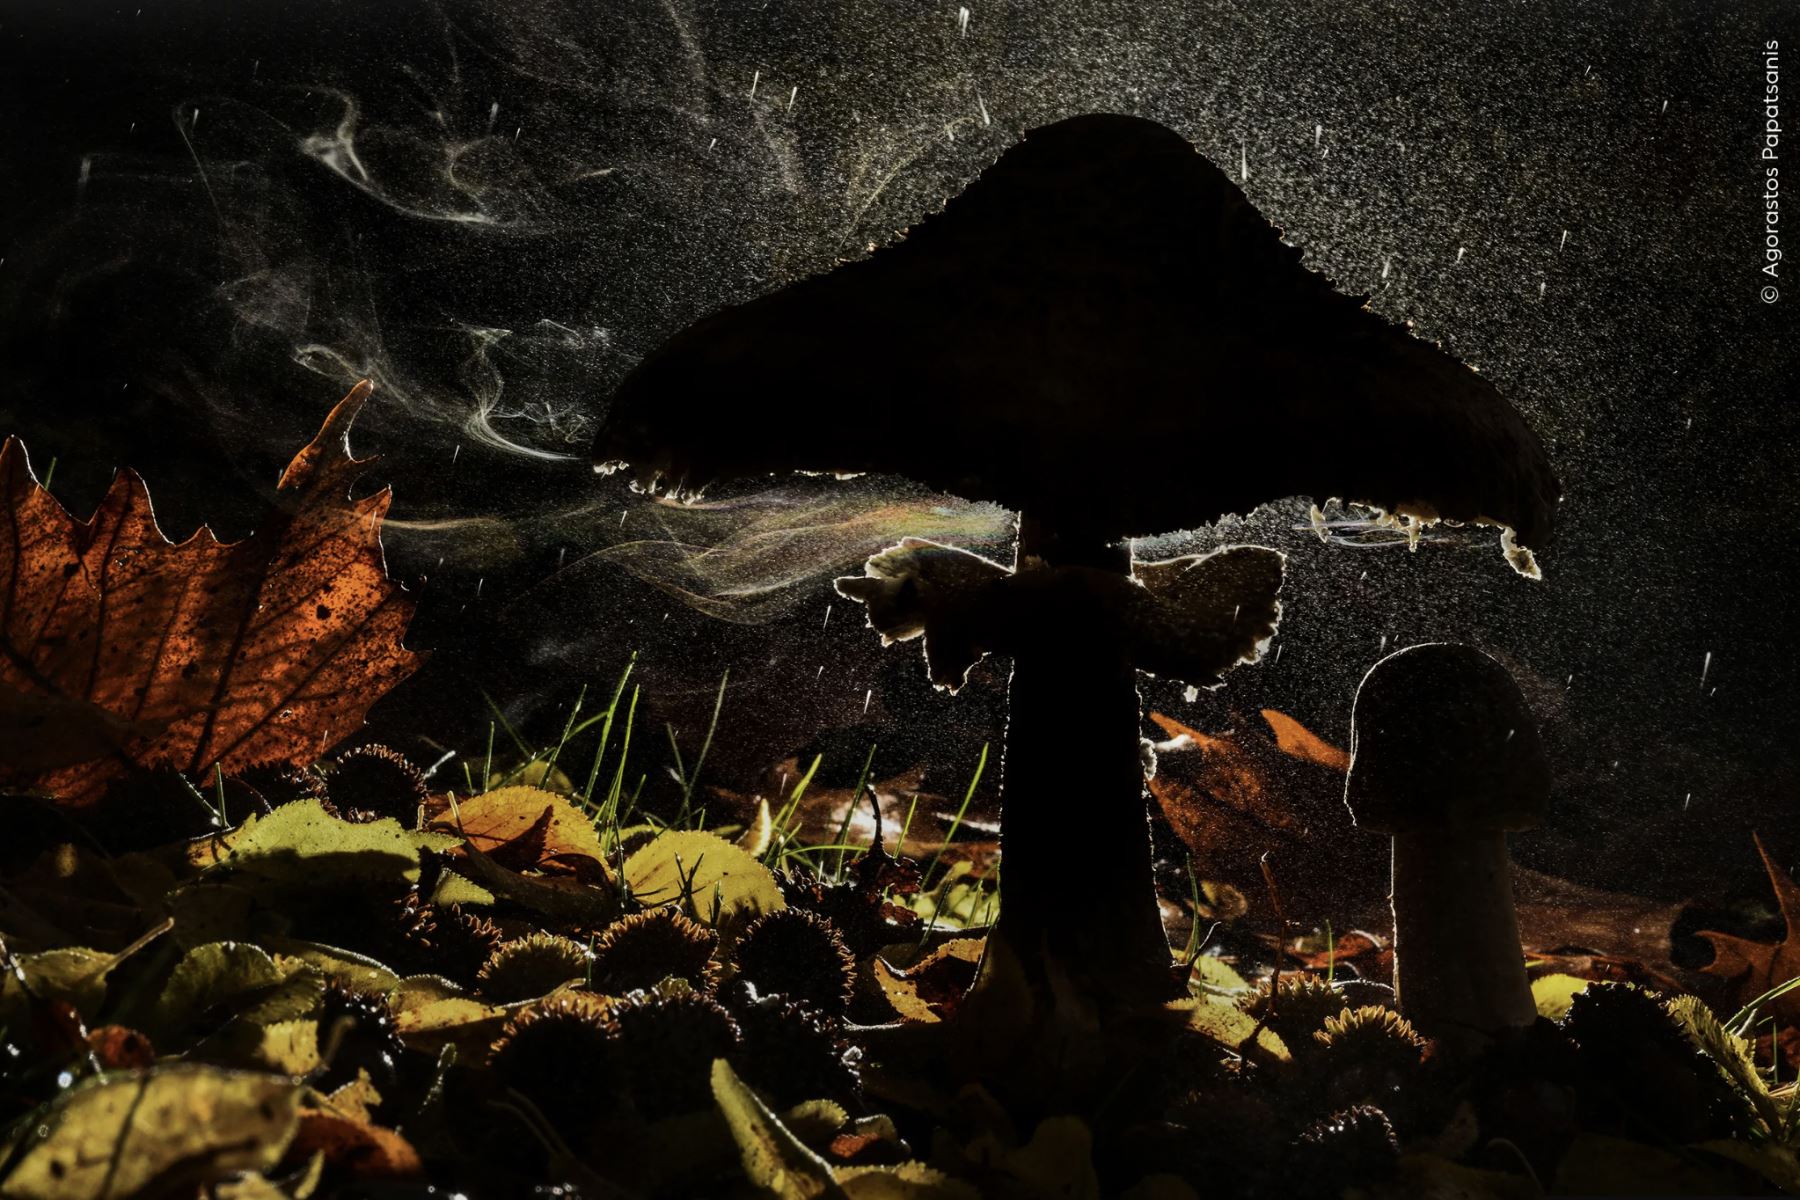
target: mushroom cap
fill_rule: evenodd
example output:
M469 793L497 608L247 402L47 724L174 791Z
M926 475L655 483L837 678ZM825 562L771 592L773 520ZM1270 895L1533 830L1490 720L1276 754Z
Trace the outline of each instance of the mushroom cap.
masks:
M1450 643L1425 643L1400 650L1376 662L1360 684L1353 706L1350 763L1344 798L1358 827L1384 833L1517 831L1539 825L1547 813L1550 773L1536 724L1516 683L1501 664L1473 647Z
M644 359L620 386L594 444L597 468L634 467L640 484L690 493L715 479L792 471L900 474L947 492L1024 511L1066 534L1109 541L1194 527L1291 495L1367 503L1393 514L1507 525L1527 547L1547 538L1559 487L1538 437L1485 379L1448 354L1373 313L1310 269L1228 177L1170 128L1122 115L1084 115L1031 131L942 209L875 253L694 322Z

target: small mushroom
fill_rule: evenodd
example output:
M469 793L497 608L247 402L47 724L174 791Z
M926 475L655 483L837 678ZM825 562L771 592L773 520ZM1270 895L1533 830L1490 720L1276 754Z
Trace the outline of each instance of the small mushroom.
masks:
M1392 835L1395 986L1400 1011L1420 1030L1458 1052L1476 1051L1509 1028L1530 1025L1537 1015L1524 968L1512 892L1506 833L1536 827L1546 814L1550 774L1535 722L1516 684L1506 670L1486 654L1462 644L1428 643L1405 648L1376 662L1360 684L1353 707L1349 774L1344 797L1358 828Z
M1177 987L1155 897L1140 735L1139 669L1213 687L1233 664L1254 659L1275 628L1281 556L1253 547L1171 564L1133 564L1130 538L1191 529L1290 495L1364 502L1396 517L1501 525L1509 562L1535 577L1530 551L1548 535L1559 488L1539 440L1485 378L1312 273L1228 177L1174 130L1137 117L1085 114L1031 131L939 212L871 255L696 321L641 360L616 393L593 446L597 470L630 466L637 486L688 497L715 480L781 473L891 473L1021 513L1013 567L914 541L878 555L842 590L869 603L872 624L891 642L923 634L933 679L953 688L983 651L1012 656L1001 831L1005 895L991 945L1007 946L1037 995L1076 996L1097 1006L1166 997Z

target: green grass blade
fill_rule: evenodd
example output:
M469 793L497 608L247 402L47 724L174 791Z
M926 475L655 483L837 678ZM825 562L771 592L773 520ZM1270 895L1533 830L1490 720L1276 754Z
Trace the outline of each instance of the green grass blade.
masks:
M937 851L921 878L922 883L929 880L931 874L938 866L945 850L953 840L962 822L976 790L983 776L989 757L990 743L984 743L975 771L969 783L958 810Z

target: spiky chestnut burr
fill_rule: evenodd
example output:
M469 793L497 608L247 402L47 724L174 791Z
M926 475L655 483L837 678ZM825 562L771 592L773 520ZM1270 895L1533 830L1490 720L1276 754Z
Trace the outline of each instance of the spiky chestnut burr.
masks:
M855 960L831 921L804 910L782 909L758 918L744 931L733 952L738 977L752 984L760 995L776 995L810 1005L829 1016L842 1017L847 1011L854 991Z
M345 820L362 823L393 817L408 829L418 826L420 805L426 800L429 790L423 772L399 752L379 744L360 747L339 756L332 765L326 783L330 800Z
M1332 1113L1312 1123L1298 1135L1287 1151L1285 1172L1290 1194L1299 1197L1337 1197L1347 1186L1364 1187L1389 1178L1397 1168L1400 1151L1397 1137L1385 1111L1372 1105L1358 1105Z
M580 1135L582 1124L616 1109L625 1095L615 1036L601 1006L590 1000L567 997L532 1006L512 1019L492 1048L489 1065L492 1078L499 1086L516 1090L527 1097L566 1137Z
M622 1067L634 1103L641 1114L652 1119L711 1108L713 1101L709 1076L714 1059L733 1056L741 1041L739 1026L719 1003L696 993L661 995L639 993L608 1008L608 1021L614 1035L613 1050Z
M1327 1019L1339 1015L1348 1007L1341 993L1328 981L1318 976L1289 974L1281 977L1278 986L1272 989L1267 981L1239 1001L1239 1007L1273 1031L1295 1054L1305 1054L1314 1047L1313 1034L1322 1028Z
M319 1048L329 1058L312 1085L326 1093L357 1079L359 1070L366 1070L377 1091L391 1090L405 1047L397 1032L393 1012L386 998L376 992L360 989L335 977L327 981L317 1015Z
M1576 995L1560 1026L1576 1047L1579 1100L1585 1123L1646 1138L1682 1143L1747 1134L1743 1104L1714 1061L1698 1048L1656 994L1627 983L1593 983Z
M586 947L570 938L542 932L534 932L523 937L500 943L478 973L477 988L488 999L503 1002L530 1000L546 995L560 985L586 976L590 961Z
M319 801L330 814L337 815L337 810L329 799L324 779L317 771L293 766L282 761L271 761L252 765L225 780L228 785L235 783L258 796L271 808L294 801L308 799Z
M414 926L408 936L408 963L424 973L437 974L464 984L475 983L480 971L504 941L504 934L494 922L484 915L464 909L459 905L441 906L422 901L415 890L403 904L413 915Z
M842 1023L807 1005L774 996L736 1004L732 1011L743 1036L743 1046L734 1060L742 1078L782 1107L809 1100L828 1099L851 1106L859 1102L861 1083L857 1052L843 1037Z
M682 979L698 991L710 992L718 983L719 967L712 957L719 941L717 933L668 906L624 917L607 926L595 943L592 978L594 990L616 996L635 990L650 990L667 978Z

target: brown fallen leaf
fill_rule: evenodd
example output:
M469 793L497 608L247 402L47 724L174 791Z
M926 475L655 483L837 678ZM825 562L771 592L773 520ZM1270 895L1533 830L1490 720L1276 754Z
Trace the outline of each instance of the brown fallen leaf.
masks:
M1283 714L1268 709L1262 716L1267 728L1251 720L1225 733L1209 734L1189 727L1162 713L1149 717L1172 741L1159 748L1157 772L1148 785L1167 821L1191 852L1197 876L1230 884L1250 899L1254 915L1271 918L1261 860L1268 853L1289 918L1305 923L1363 923L1377 921L1385 907L1387 855L1383 841L1355 828L1342 801L1343 765L1333 765L1342 753Z
M1744 1005L1776 986L1800 975L1800 886L1774 861L1758 835L1754 842L1769 877L1785 927L1784 939L1776 944L1761 943L1719 932L1701 930L1698 935L1712 942L1716 957L1702 972L1733 982L1735 999ZM1767 1003L1766 1016L1771 1014L1789 1024L1800 1020L1800 992L1790 992Z
M0 548L0 746L37 734L52 715L80 714L37 761L4 758L0 785L45 791L72 806L93 803L110 780L134 765L168 764L197 775L220 763L228 773L263 761L309 764L359 726L371 704L417 668L421 657L400 644L414 605L386 574L378 532L392 496L387 489L353 502L348 489L366 463L348 453L348 429L372 389L365 380L336 405L314 440L297 454L280 479L272 513L256 534L226 545L205 528L172 544L157 527L146 485L134 471L121 470L92 517L78 522L38 483L16 438L0 447L0 491L13 533Z
M975 937L949 940L908 968L896 969L879 956L872 961L876 982L898 1015L905 1020L935 1023L952 1014L974 980L983 953L984 941Z
M314 1154L323 1154L327 1169L341 1180L403 1180L423 1177L424 1167L417 1152L408 1140L395 1130L324 1112L311 1111L302 1113L286 1161L298 1168Z
M1685 902L1670 902L1592 888L1514 864L1511 869L1521 941L1533 957L1555 965L1554 970L1584 978L1602 978L1641 983L1671 991L1678 990L1683 970L1670 961L1670 930L1686 906Z
M1348 755L1281 712L1266 708L1260 714L1274 738L1250 721L1230 732L1206 735L1157 712L1150 717L1178 745L1159 753L1159 771L1149 786L1172 827L1193 852L1196 874L1237 884L1265 916L1268 908L1258 858L1268 850L1290 916L1305 922L1389 929L1387 840L1355 829L1341 800ZM1684 905L1594 889L1513 864L1513 877L1520 929L1525 946L1545 953L1574 949L1610 958L1606 970L1635 979L1666 981L1682 975L1669 959L1669 931ZM1800 974L1799 947L1793 965Z
M1341 772L1347 771L1349 766L1348 752L1326 742L1293 718L1274 709L1263 709L1259 712L1274 734L1277 746L1283 753Z
M531 786L509 786L459 800L453 808L446 802L441 809L432 804L426 829L462 835L473 849L487 855L494 863L511 871L550 869L603 881L609 876L604 864L606 853L591 817L565 796Z

